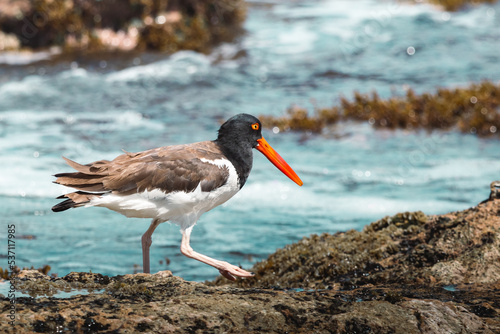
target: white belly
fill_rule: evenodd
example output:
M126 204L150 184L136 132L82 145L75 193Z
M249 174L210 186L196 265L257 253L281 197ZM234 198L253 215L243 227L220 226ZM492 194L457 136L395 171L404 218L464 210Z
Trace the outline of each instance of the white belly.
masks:
M215 161L205 160L222 168L228 167L229 171L229 177L226 183L222 186L209 192L202 191L200 184L193 192L185 192L181 191L166 193L158 189L127 195L123 195L111 193L105 194L100 197L92 199L86 206L98 206L105 207L129 217L158 219L162 222L169 221L180 225L183 230L194 225L200 216L204 213L224 203L239 191L238 179L236 171L229 161L220 159Z

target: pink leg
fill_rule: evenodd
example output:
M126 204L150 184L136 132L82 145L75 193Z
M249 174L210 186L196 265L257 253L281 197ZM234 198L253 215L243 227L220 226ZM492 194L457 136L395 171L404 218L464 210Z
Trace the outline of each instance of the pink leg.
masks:
M143 235L141 239L142 243L143 265L143 272L146 273L150 273L150 260L149 256L150 254L149 250L152 243L152 235L156 228L160 223L158 220L153 220L150 226L146 232Z
M242 277L251 277L255 275L250 272L244 270L227 262L217 260L196 252L189 246L190 234L193 227L189 227L189 228L182 232L181 253L186 256L190 258L194 259L209 265L219 270L222 275L228 279L235 280L235 276Z

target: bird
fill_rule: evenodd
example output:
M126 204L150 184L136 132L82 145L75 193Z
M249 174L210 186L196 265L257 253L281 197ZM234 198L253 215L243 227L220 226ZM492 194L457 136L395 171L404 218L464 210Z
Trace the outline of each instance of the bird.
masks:
M224 203L236 194L244 186L251 171L253 163L253 149L259 151L282 172L301 187L304 183L295 172L262 136L262 125L259 119L251 115L242 113L232 117L221 125L215 140L155 148L136 153L126 151L112 160L100 160L84 165L63 157L66 163L77 172L55 174L56 179L53 183L76 189L76 191L56 197L65 200L52 207L52 211L59 212L72 208L87 207L105 207L128 217L152 219L149 227L141 238L143 261L143 273L150 273L150 247L152 243L152 235L159 224L169 221L179 226L182 234L180 250L182 254L218 269L221 275L230 280L234 280L238 277L252 277L254 274L230 263L214 259L194 251L190 245L190 236L193 228L202 214Z

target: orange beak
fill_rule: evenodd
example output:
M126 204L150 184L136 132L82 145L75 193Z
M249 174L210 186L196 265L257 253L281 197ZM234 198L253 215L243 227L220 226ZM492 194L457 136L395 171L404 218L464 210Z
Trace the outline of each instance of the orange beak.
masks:
M300 186L304 185L302 181L294 171L280 155L268 144L266 140L262 137L262 138L257 140L258 144L259 145L255 148L267 157L269 161L273 163L276 167L293 181Z

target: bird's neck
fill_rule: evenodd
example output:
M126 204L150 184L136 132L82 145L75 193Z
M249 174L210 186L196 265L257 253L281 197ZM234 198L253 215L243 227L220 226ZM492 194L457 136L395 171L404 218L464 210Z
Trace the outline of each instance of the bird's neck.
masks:
M253 160L253 155L252 148L248 146L243 145L239 145L235 142L225 142L218 139L214 141L220 148L223 153L226 157L233 165L238 175L238 179L240 188L242 188L246 181L249 175L252 168Z

